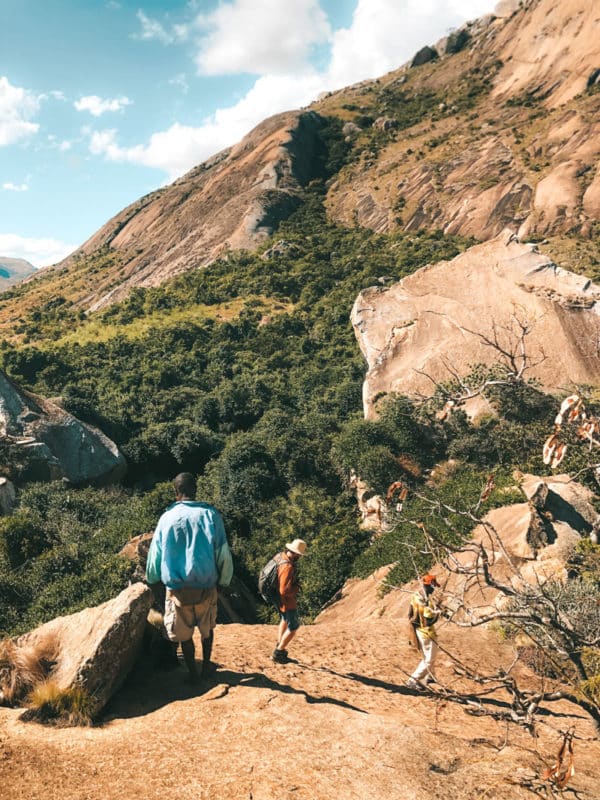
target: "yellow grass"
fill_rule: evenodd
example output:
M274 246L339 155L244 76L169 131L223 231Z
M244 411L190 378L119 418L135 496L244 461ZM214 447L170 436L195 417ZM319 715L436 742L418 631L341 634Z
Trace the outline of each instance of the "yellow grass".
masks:
M21 717L27 721L37 721L64 726L91 725L92 717L94 706L93 700L85 690L78 686L61 689L56 682L51 679L47 679L34 687L28 698L29 709Z
M222 322L234 320L251 302L261 301L262 305L259 309L265 314L272 315L290 311L294 306L262 297L256 298L239 298L219 304L211 305L199 304L181 309L158 311L148 316L135 320L129 324L115 324L93 317L74 330L56 340L57 345L74 344L84 345L90 343L106 342L117 336L132 340L144 337L151 329L177 325L183 323L198 324L210 319Z

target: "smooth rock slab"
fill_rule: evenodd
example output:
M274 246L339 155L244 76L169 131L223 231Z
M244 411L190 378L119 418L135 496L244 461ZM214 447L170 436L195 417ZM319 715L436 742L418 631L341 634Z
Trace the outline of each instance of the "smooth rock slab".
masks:
M351 318L359 344L368 364L368 371L363 389L365 416L371 418L376 415L374 400L391 391L406 395L432 395L438 382L448 381L455 374L466 375L474 364L492 364L499 360L499 352L488 343L496 337L503 348L518 351L519 322L532 328L524 343L533 368L524 375L537 378L545 389L564 392L564 386L587 384L598 385L600 378L600 357L592 345L600 336L600 287L584 277L561 269L532 245L521 243L506 230L501 236L469 249L454 259L423 267L394 285L371 287L360 293L353 307Z

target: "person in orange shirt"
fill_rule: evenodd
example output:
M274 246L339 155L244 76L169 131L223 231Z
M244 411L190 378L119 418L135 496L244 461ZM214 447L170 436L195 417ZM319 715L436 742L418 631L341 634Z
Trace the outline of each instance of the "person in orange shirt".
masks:
M290 543L286 543L286 549L275 557L278 564L277 577L279 596L278 608L280 615L280 621L278 629L278 639L276 647L272 655L272 660L276 663L285 663L289 662L287 647L294 637L300 625L297 610L297 598L300 588L296 566L298 561L305 553L307 546L306 542L300 539L295 539Z

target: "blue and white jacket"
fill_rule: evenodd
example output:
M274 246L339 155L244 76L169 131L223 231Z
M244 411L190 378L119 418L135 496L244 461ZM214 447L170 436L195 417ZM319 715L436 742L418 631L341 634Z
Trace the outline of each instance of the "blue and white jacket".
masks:
M205 503L185 500L173 503L159 519L148 554L146 570L146 581L151 584L161 581L171 590L186 588L210 589L218 585L228 585L233 575L233 562L227 541L222 517L216 509Z

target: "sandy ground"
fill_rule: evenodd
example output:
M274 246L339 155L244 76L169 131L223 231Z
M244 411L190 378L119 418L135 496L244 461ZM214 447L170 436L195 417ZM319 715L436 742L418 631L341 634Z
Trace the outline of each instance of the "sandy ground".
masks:
M566 703L554 704L540 725L538 739L512 725L468 715L462 707L444 700L407 693L403 684L417 659L398 624L379 620L364 623L325 623L302 628L289 651L298 661L287 665L274 665L269 658L275 639L275 627L231 625L217 627L214 658L220 665L215 677L198 688L187 685L185 667L156 674L139 667L110 705L99 727L62 730L20 721L18 709L0 709L0 797L15 800L92 800L176 797L180 800L334 800L406 800L445 797L461 800L512 800L537 796L519 783L542 786L539 776L555 755L560 739L558 731L574 727L581 740L575 746L577 772L572 784L580 800L600 799L600 747L584 714ZM491 634L481 634L468 656L482 667L507 657ZM449 658L441 656L438 674L441 685L458 685ZM445 643L465 653L466 641L452 641L448 632ZM504 698L492 699L502 709Z

